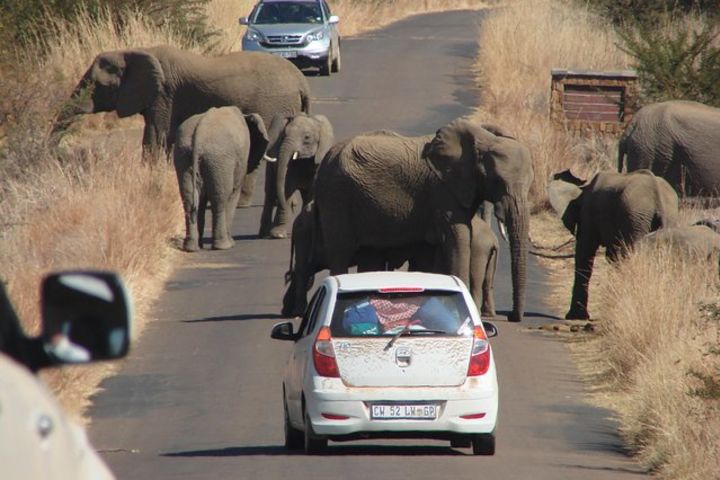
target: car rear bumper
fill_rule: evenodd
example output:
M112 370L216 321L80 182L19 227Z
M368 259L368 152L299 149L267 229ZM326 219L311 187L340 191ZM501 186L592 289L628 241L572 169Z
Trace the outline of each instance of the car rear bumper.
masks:
M452 438L456 435L490 433L495 430L498 410L498 391L496 382L489 378L481 381L469 380L462 387L446 388L380 389L366 388L346 388L338 390L334 388L315 388L306 392L306 407L314 432L318 435L337 440L368 437L397 438ZM438 404L438 414L435 420L400 419L380 420L371 418L371 406L376 403ZM465 415L475 415L483 413L483 418L469 419L460 418ZM348 419L328 418L322 415L343 416ZM328 386L328 379L324 379L320 385Z

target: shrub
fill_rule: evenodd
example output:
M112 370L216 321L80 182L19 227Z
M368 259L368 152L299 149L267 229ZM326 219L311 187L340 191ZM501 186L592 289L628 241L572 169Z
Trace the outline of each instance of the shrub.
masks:
M668 18L663 28L648 24L642 24L631 29L626 29L620 34L624 44L623 49L635 59L635 66L643 89L642 94L644 102L652 102L676 99L686 99L720 107L720 26L703 18L685 17L674 21Z

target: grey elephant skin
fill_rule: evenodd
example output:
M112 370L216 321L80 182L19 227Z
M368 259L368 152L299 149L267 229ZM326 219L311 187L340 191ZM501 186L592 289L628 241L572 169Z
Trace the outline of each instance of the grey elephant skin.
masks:
M550 202L568 230L576 236L575 257L575 276L570 308L565 319L588 319L588 289L597 250L600 246L606 247L606 257L611 262L616 262L638 241L650 232L676 224L678 215L678 195L668 183L648 170L641 170L631 173L599 172L587 183L566 171L553 175L547 189Z
M234 105L246 113L258 113L268 126L275 114L292 114L310 111L310 87L304 75L288 60L264 53L240 52L214 57L205 56L181 50L170 45L104 52L97 55L73 92L69 106L62 111L53 129L63 129L77 114L116 111L120 118L140 114L144 117L143 150L149 156L163 147L168 152L173 144L175 133L180 124L190 116L204 112L213 107ZM241 204L249 204L254 188L254 176L248 176Z
M506 224L509 235L513 292L513 308L507 319L520 322L523 316L527 265L529 214L528 193L533 177L530 151L517 140L493 133L467 118L460 118L439 129L434 136L406 137L387 131L365 133L334 145L318 168L315 181L315 201L330 274L345 273L356 251L363 246L382 249L428 242L440 246L441 273L457 275L466 285L470 285L471 222L483 200L491 202L498 222Z
M177 134L177 141L173 155L180 193L185 213L186 233L182 248L187 251L196 251L201 248L205 222L205 207L209 201L212 214L212 249L229 249L234 243L230 229L245 177L257 170L268 144L268 135L262 118L257 114L244 115L236 106L209 109L206 113L191 116L180 125Z
M324 246L313 207L314 203L310 202L298 215L293 222L291 246L290 267L285 277L287 287L283 300L282 316L290 317L302 315L307 305L307 295L313 284L315 274L327 268L327 261ZM496 317L494 298L494 278L497 266L498 240L489 226L479 215L472 220L472 238L470 276L471 280L471 291L476 304L484 317ZM381 249L366 247L360 248L350 263L360 271L392 270L400 268L407 262L409 271L437 271L439 247L428 243L420 243L393 248Z
M666 179L682 197L689 196L716 196L720 191L720 109L689 101L670 101L648 105L642 108L635 114L625 130L619 142L618 161L618 170L622 172L625 167L628 172L640 169L649 169L656 175Z
M666 245L685 254L709 260L717 260L720 253L720 234L712 228L704 224L696 225L671 227L658 230L649 234L642 239L641 243L649 246L656 247Z
M323 115L309 115L301 113L296 115L278 115L274 117L268 130L270 141L268 156L276 159L276 162L268 162L266 171L264 208L261 216L260 237L287 238L290 199L297 191L301 195L304 207L312 198L312 185L316 169L334 142L333 124ZM275 205L277 209L274 222L272 218Z

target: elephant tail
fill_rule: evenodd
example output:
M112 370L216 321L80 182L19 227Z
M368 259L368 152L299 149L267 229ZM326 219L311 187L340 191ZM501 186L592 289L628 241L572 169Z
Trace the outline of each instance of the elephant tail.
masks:
M301 111L307 114L311 114L310 109L311 109L310 102L310 96L309 89L303 89L300 91L301 103Z
M200 161L201 151L199 137L200 139L201 121L196 126L194 131L192 141L192 164L191 168L192 176L192 209L197 212L197 216L204 214L204 209L205 205L200 205ZM199 235L203 235L201 231Z

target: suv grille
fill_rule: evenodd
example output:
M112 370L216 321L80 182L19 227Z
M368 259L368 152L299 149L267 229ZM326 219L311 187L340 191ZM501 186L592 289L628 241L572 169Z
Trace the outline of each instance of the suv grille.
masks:
M298 45L302 43L302 35L271 35L267 37L267 41L266 46L272 47L273 46Z

